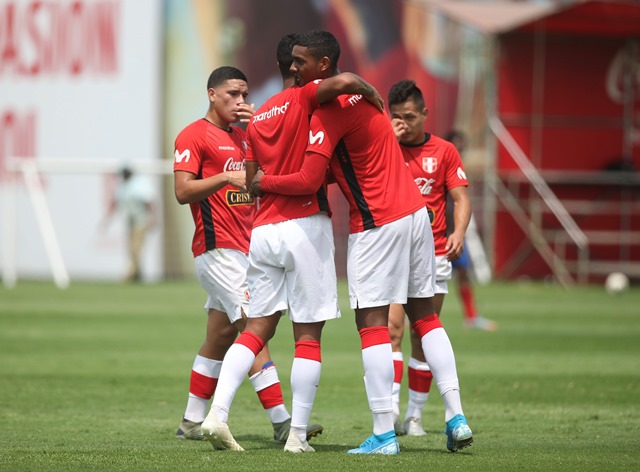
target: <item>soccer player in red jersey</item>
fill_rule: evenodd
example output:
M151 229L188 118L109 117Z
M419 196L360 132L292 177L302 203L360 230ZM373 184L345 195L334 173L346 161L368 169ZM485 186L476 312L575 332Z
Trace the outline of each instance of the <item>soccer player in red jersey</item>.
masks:
M402 80L392 86L389 93L389 106L393 128L400 145L405 162L424 200L430 217L436 256L436 283L434 301L435 310L440 316L445 296L448 291L447 281L452 277L452 261L457 259L462 252L464 237L471 213L471 207L467 192L468 183L459 153L451 143L424 131L428 113L421 90L416 85L414 81ZM409 397L404 423L399 420L399 406L400 388L403 371L402 343L404 328L405 311L401 304L392 304L389 313L389 325L394 361L393 412L395 433L419 436L426 434L422 426L422 410L427 400L432 380L432 374L424 356L420 340L415 333L411 333L411 357L408 365ZM454 230L447 236L447 195L451 198L453 205Z
M224 358L218 386L208 415L202 426L203 432L211 436L214 446L235 450L242 450L232 436L227 424L230 406L243 377L261 348L274 334L283 309L287 310L293 325L295 348L291 377L293 399L291 429L284 450L295 453L315 452L307 441L307 428L321 372L321 334L325 321L340 317L334 261L334 243L325 186L320 181L316 187L297 197L269 194L262 197L253 226L249 255L248 283L251 297L246 328ZM308 139L309 117L314 109L343 93L364 93L382 108L382 100L378 93L354 74L341 74L324 81L309 82L303 87L295 87L290 69L293 36L287 35L278 44L277 57L283 80L283 91L270 98L251 118L248 128L247 175L251 179L259 167L270 174L286 174L298 171L302 164ZM327 68L328 64L318 64L319 69Z
M216 388L223 357L245 324L245 315L248 305L248 292L246 276L251 225L255 214L254 200L244 191L246 179L244 165L246 145L245 133L240 127L230 126L233 122L250 117L254 109L244 102L248 92L247 79L241 71L232 67L220 67L212 72L207 83L209 107L205 117L190 124L180 132L175 141L174 181L176 198L180 204L189 204L195 225L192 247L197 276L208 297L204 307L208 315L205 339L193 363L187 407L176 437L183 439L205 439L201 431L201 424L205 418L209 401ZM248 372L252 383L265 410L273 423L275 439L284 442L288 435L291 418L284 404L278 375L266 346L259 354Z
M429 362L446 407L445 415L448 450L455 451L471 445L472 433L463 414L454 354L450 341L436 313L433 301L435 286L435 256L429 218L423 200L406 166L389 119L359 95L343 96L315 111L310 124L309 141L303 165L299 172L284 176L266 174L250 184L255 191L288 194L305 194L321 185L328 166L350 205L350 228L347 269L351 307L355 310L357 325L361 339L366 391L373 417L373 434L358 447L348 452L358 454L397 454L399 450L392 418L392 388L394 375L391 344L388 328L388 312L390 303L403 303L414 329L419 335L425 356ZM334 36L327 31L313 31L300 36L293 50L293 69L301 84L336 74L340 47ZM329 62L330 67L320 70L316 65L320 61Z

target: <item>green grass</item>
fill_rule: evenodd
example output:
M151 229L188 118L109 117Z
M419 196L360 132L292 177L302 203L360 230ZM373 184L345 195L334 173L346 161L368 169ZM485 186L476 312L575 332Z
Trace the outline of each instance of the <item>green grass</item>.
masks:
M177 441L173 436L185 407L190 367L204 333L203 293L196 282L127 286L76 283L61 292L48 283L21 282L14 290L0 289L0 423L4 432L0 444L0 471L111 470L207 470L368 471L387 470L536 471L640 470L640 288L612 298L596 285L568 291L540 284L496 284L476 289L478 303L485 315L500 322L496 334L463 330L459 303L453 291L446 300L443 318L456 352L464 408L475 436L474 446L456 454L446 452L442 403L435 389L425 409L424 424L430 434L422 438L400 437L401 455L393 457L347 456L346 449L357 446L371 432L371 418L364 393L359 341L342 286L343 319L327 323L323 339L323 373L311 421L324 424L326 432L312 442L318 453L302 456L286 454L270 440L271 426L248 382L241 387L231 412L231 429L247 453L215 452L207 442ZM289 374L293 350L290 322L284 318L271 345L288 405L290 401ZM406 406L406 388L400 405Z

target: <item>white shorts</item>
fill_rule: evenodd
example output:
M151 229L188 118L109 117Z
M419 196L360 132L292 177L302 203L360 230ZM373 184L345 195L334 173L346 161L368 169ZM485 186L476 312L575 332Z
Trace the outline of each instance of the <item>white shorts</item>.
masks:
M309 323L323 321L340 317L337 292L337 282L334 257L335 251L331 219L325 214L321 213L302 218L255 227L252 232L249 255L248 283L251 295L247 317L266 317L278 311L289 310L289 318L295 323Z
M405 304L408 298L429 298L435 294L435 257L432 231L426 209L422 208L414 213L394 222L372 229L357 233L350 234L348 240L347 271L351 309L381 306L393 303Z
M248 308L249 298L247 279L248 257L243 252L232 249L213 249L195 257L196 276L208 295L208 298L204 307L205 310L214 309L226 313L231 323L241 319L242 315L241 309L246 313Z
M446 259L446 256L436 256L436 275L435 294L448 294L448 282L452 277L452 263Z

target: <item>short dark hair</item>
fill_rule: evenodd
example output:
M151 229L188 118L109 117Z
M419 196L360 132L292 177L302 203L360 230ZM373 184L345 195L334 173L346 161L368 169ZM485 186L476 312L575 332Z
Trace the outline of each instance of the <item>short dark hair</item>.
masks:
M214 88L220 85L228 80L232 80L236 79L241 80L248 82L246 77L244 73L238 69L234 67L230 66L223 66L214 70L210 75L207 82L207 89Z
M278 44L276 53L277 57L278 66L283 79L293 76L292 75L290 68L293 61L292 50L296 42L297 34L291 33L282 37Z
M330 59L332 68L336 70L341 50L338 41L332 33L322 30L313 30L308 32L300 34L296 36L296 45L308 48L312 56L318 60L325 56Z
M424 97L421 90L416 85L415 81L411 80L401 80L393 85L389 91L388 104L390 106L403 103L411 99L421 109L425 107Z

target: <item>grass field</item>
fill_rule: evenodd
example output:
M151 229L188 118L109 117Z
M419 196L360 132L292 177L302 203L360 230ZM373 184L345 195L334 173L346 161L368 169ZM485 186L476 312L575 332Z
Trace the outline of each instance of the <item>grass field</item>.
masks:
M456 454L446 452L442 401L434 389L426 408L424 422L429 434L421 438L400 437L400 456L350 456L345 453L370 435L371 421L363 386L359 341L350 309L343 303L343 319L327 324L323 340L323 373L311 421L324 424L325 433L312 441L317 454L287 455L271 441L271 426L248 382L242 385L231 412L230 427L247 452L214 451L208 442L178 441L173 437L185 406L190 368L204 331L203 292L195 282L127 286L76 283L63 292L46 283L22 282L13 290L0 289L0 422L3 432L0 442L0 470L23 471L111 470L132 471L140 470L367 471L387 470L534 471L599 471L640 470L640 288L612 298L596 285L568 291L540 284L496 284L477 288L477 299L484 315L498 320L500 328L496 334L464 330L457 297L451 294L445 303L444 323L455 347L464 408L475 436L474 446ZM290 322L284 318L271 345L288 405L290 401L289 373L293 349ZM406 407L406 389L400 404Z

